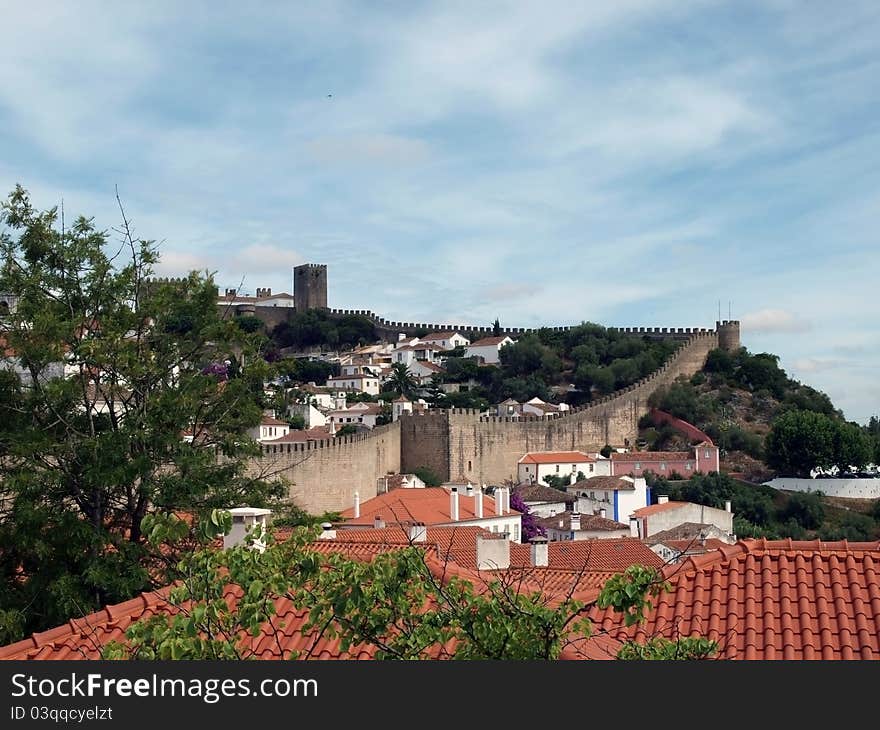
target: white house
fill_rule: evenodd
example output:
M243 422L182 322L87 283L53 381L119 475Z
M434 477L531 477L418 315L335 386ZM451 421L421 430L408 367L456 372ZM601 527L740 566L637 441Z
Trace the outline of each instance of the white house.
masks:
M733 514L731 510L731 501L727 501L723 510L689 502L670 502L667 496L660 495L657 503L635 510L633 514L639 537L645 539L657 533L673 529L685 523L695 523L712 525L726 534L733 534Z
M257 441L270 441L287 435L290 430L289 424L272 416L264 415L261 420L259 426L249 429L247 434Z
M308 429L316 427L322 427L327 425L328 421L327 416L311 404L294 403L288 406L288 413L292 416L296 415L301 416L304 420L304 427Z
M590 466L595 464L595 458L581 451L571 451L567 452L533 452L525 454L518 462L518 479L519 483L534 482L540 484L545 484L544 479L547 476L565 477L570 480L580 472L586 475L592 473Z
M437 354L443 351L443 348L431 343L418 343L413 345L405 345L396 347L392 354L393 363L403 363L411 367L416 361L434 362Z
M555 404L547 403L536 397L522 404L521 411L523 415L535 415L539 416L556 415L564 413L571 409L566 403Z
M442 332L434 332L419 338L420 343L432 344L438 346L442 351L451 350L460 347L469 345L471 341L457 332L446 331Z
M506 534L511 542L521 542L521 513L510 508L509 491L505 488L496 488L493 498L488 496L479 489L472 486L461 494L456 487L428 487L416 489L394 489L361 503L356 492L354 506L341 513L346 522L339 524L338 538L345 539L343 530L370 527L378 528L417 521L427 527L438 526L458 526L481 527L493 533Z
M485 363L494 364L500 362L499 352L501 348L514 342L509 336L504 336L500 337L489 337L478 340L468 345L465 354L466 357L480 357Z
M377 478L377 494L381 494L389 491L393 489L423 489L427 486L421 478L414 474L390 474Z
M628 521L629 515L650 503L650 495L644 478L607 476L595 476L575 482L566 488L566 492L577 500L577 509L582 514L591 514L605 510L609 519L624 523Z
M628 525L607 518L603 508L599 514L584 514L568 511L560 513L552 517L542 518L537 521L544 529L550 542L577 540L618 538L630 536L630 529Z
M351 363L347 364L341 365L340 370L341 376L358 375L378 376L379 365L374 366L362 363Z
M377 424L377 420L382 414L382 408L380 404L372 403L355 403L345 409L330 411L328 415L328 422L334 424L338 427L350 424L363 424L373 429Z
M419 383L424 383L431 380L434 376L445 372L445 370L434 362L424 361L415 361L408 367L409 371L414 377L418 379Z
M301 387L300 390L304 391L309 397L309 402L320 410L325 411L333 409L345 409L347 400L347 394L345 390L340 390L331 388L316 386L313 382Z
M522 404L511 398L509 398L495 406L495 415L502 417L519 417L522 412Z
M735 535L725 532L714 525L694 523L684 523L675 528L652 534L646 541L652 551L668 563L677 563L690 556L700 555L723 546L736 543Z
M380 391L380 385L378 377L372 375L359 374L355 375L341 375L328 378L327 382L327 386L331 388L340 388L354 390L372 395L378 395Z
M414 402L402 395L392 402L392 421L396 421L404 414L422 413L428 410L428 405L422 398Z

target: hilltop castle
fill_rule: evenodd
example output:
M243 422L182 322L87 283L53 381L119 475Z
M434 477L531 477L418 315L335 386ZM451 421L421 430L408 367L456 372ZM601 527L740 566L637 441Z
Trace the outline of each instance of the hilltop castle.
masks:
M636 442L639 419L648 412L648 398L658 388L671 383L679 376L690 376L702 369L709 351L719 347L731 351L740 348L740 323L735 320L717 321L715 328L633 327L615 328L624 335L670 340L678 343L677 351L658 371L623 389L561 415L521 418L487 416L468 409L443 410L404 416L394 422L365 433L324 441L262 445L262 454L252 468L280 470L292 484L291 497L304 509L314 513L351 508L356 491L362 501L377 494L377 483L389 473L409 472L421 466L429 467L444 480L465 479L476 484L497 484L512 476L518 458L530 451L570 450L597 451L607 444L622 446ZM471 339L492 335L492 328L471 325L390 321L368 310L341 310L327 307L327 265L305 264L294 269L294 293L272 294L271 289L258 288L255 296L243 296L230 288L217 300L225 316L246 314L260 318L271 329L294 313L319 308L333 316L358 315L371 319L379 338L395 342L400 333L417 337L427 332L456 331ZM517 338L530 328L503 328L503 333ZM555 331L566 331L572 327L551 327Z

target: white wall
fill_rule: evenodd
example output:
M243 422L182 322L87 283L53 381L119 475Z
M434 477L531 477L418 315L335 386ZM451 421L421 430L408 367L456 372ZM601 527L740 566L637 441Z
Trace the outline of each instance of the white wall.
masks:
M531 513L539 517L552 517L567 510L564 502L524 502L529 508Z
M561 541L596 539L608 539L613 538L628 537L630 534L629 527L618 530L581 530L574 532L552 528L547 529L547 539L552 542Z
M787 478L774 478L765 484L776 489L801 492L811 492L820 491L828 496L848 498L864 498L873 499L880 498L880 478L873 479L869 478L843 479L839 478L821 479L809 479Z
M591 471L592 462L562 462L548 464L518 463L518 478L520 483L527 482L530 478L537 483L545 486L544 477L549 475L570 477L571 473L576 475L579 470L588 478L596 475L595 471Z
M472 346L468 346L466 350L465 356L468 357L478 356L483 358L486 363L496 364L500 361L499 352L499 347L496 345L489 345L476 347Z
M312 428L325 426L327 423L327 417L312 405L306 404L291 404L288 408L289 415L300 415L304 418L305 424L305 428Z
M472 519L464 521L445 523L440 524L437 526L456 526L481 527L491 532L507 532L511 542L521 542L521 517L520 513L510 513L502 516L494 515L487 516L482 519Z
M327 380L327 386L331 388L348 388L357 390L372 395L379 395L380 389L378 378L353 376L349 377L343 376L339 376Z

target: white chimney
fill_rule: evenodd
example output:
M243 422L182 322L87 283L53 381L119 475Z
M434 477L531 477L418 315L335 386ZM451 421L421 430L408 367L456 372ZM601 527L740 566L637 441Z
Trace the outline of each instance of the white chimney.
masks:
M575 532L580 531L581 527L580 514L578 513L572 513L570 516L570 530Z
M466 496L470 497L473 496L474 489L472 484L468 483L466 487Z
M510 565L510 541L505 533L479 534L476 539L477 565L477 570L490 570L507 569Z
M249 533L253 535L259 526L259 536L250 543L250 547L262 553L265 549L265 537L268 524L268 518L271 514L271 510L259 508L241 507L228 510L232 516L232 526L230 531L223 539L224 549L248 544L247 538Z
M330 540L335 539L337 535L337 531L333 527L332 523L328 522L321 522L322 533L319 535L319 539L326 540Z
M606 518L606 513L607 515L606 508L600 508L599 511L599 516L602 518Z
M423 543L426 541L427 529L425 525L420 522L412 523L408 528L408 540L412 543Z
M577 476L575 472L570 473L570 478L569 483L574 485L577 481Z
M359 492L356 491L354 494L354 505L353 509L354 513L354 518L360 518L360 501Z
M659 495L658 498L658 504L664 504L668 503L669 499L668 495Z
M385 522L383 518L377 514L374 518L374 523L373 525L374 529L382 529L386 527Z
M504 510L505 514L510 513L510 488L504 488Z
M531 559L531 565L535 567L547 567L549 563L549 553L548 549L547 538L543 536L536 536L531 539L530 553Z
M559 520L559 528L562 529L563 529L564 525L564 520L565 519L561 518Z
M405 333L399 333L398 336L398 342L405 340L407 336Z
M474 492L474 512L477 519L483 519L483 493L481 489L475 489Z
M640 532L639 519L634 515L629 517L630 532L630 536L636 538L640 537Z
M725 503L725 511L729 513L732 512L732 504L731 500L726 500Z
M459 521L459 497L457 487L452 487L450 490L450 512L451 520L455 522Z
M496 487L494 494L495 507L496 515L501 516L503 513L503 505L504 501L503 494L503 488L499 487Z

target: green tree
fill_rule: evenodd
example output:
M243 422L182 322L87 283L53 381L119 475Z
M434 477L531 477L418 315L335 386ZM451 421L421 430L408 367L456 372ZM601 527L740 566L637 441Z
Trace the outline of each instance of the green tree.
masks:
M433 469L427 466L420 466L413 470L413 473L427 485L425 486L438 486L442 483L442 479L436 473Z
M775 420L765 440L767 464L784 474L808 477L814 468L828 468L835 464L835 444L837 429L833 420L821 414L807 411L792 411L782 415Z
M5 230L0 237L0 290L16 296L18 305L2 321L2 336L17 368L0 374L0 471L6 506L0 517L0 606L17 613L20 632L40 630L128 597L164 579L161 567L176 560L172 550L151 554L144 544L142 526L149 513L176 510L196 512L247 502L258 506L280 495L284 485L245 475L245 463L258 449L245 432L259 422L265 368L252 336L218 314L216 288L210 276L194 273L175 283L148 280L159 254L151 242L133 239L123 213L122 246L111 246L111 238L83 216L62 228L56 210L35 211L25 190L18 186L0 208ZM249 367L236 367L242 357Z
M418 386L416 379L406 364L402 363L394 363L391 367L391 371L383 387L388 390L400 393L409 398L413 396Z
M502 330L499 319L498 320L497 316L493 323L492 330L492 337L498 337L502 335Z

